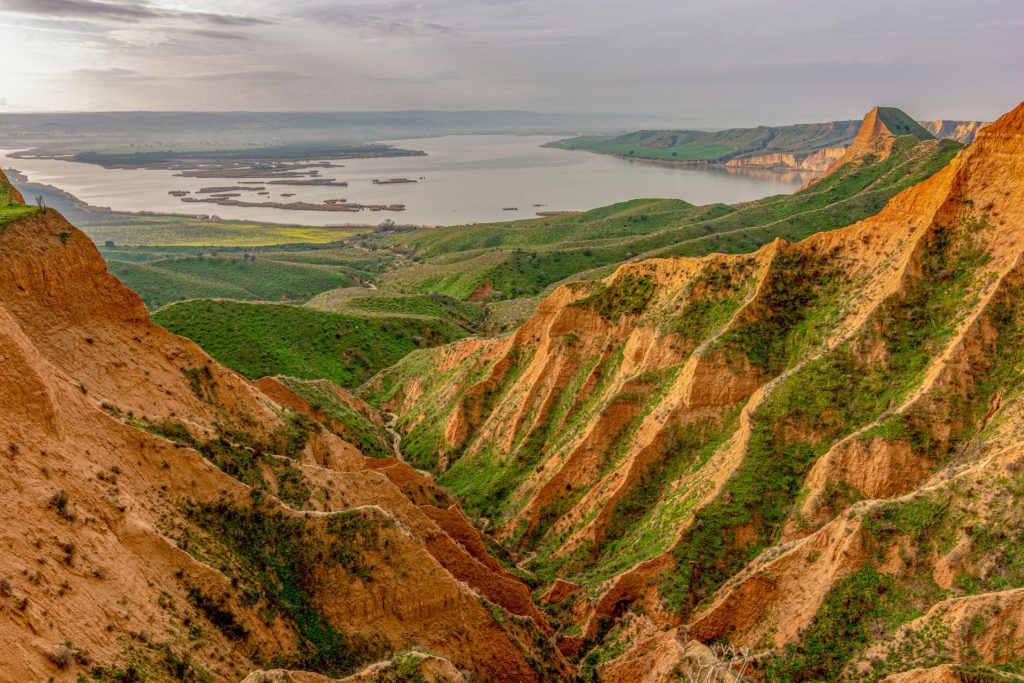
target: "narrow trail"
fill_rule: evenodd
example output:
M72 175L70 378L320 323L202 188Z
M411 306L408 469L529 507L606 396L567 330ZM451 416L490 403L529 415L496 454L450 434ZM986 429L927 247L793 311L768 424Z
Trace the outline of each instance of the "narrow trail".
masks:
M384 425L385 429L392 438L392 447L395 457L404 462L401 451L401 434L395 429L398 419L398 414L387 412L388 421Z

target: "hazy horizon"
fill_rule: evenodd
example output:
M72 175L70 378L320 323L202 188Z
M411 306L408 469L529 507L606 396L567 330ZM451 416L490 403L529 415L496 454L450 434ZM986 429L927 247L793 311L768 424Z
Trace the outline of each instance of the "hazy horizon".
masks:
M133 111L230 112L514 111L670 118L679 125L717 128L851 119L877 104L899 106L918 119L993 119L1020 102L1024 88L1024 14L1015 0L885 2L878 0L832 2L732 0L678 3L661 0L614 1L464 0L353 0L342 2L300 0L284 6L264 0L150 0L0 0L0 44L4 45L5 83L0 95L0 113Z

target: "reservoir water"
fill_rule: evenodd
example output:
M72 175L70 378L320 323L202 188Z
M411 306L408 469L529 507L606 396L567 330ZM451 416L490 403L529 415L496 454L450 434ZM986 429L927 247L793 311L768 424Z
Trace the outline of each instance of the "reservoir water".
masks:
M257 196L254 191L241 191L240 201L303 201L319 203L332 198L360 204L405 204L405 212L320 212L261 207L239 207L202 203L185 203L167 193L172 190L195 191L203 187L236 185L237 180L177 177L173 171L136 169L105 169L99 166L56 159L11 159L8 152L0 152L0 167L20 170L33 182L49 184L71 193L90 204L120 211L147 211L216 215L220 217L307 225L376 224L388 218L402 224L443 225L531 218L539 211L583 210L629 199L645 197L679 198L697 204L746 201L769 195L792 192L810 176L804 173L658 166L589 153L541 147L555 138L547 136L468 135L387 141L397 146L426 152L428 156L340 160L344 167L321 169L321 177L349 182L348 187L304 187L268 185L270 196ZM397 184L374 184L373 179L408 178L418 182Z

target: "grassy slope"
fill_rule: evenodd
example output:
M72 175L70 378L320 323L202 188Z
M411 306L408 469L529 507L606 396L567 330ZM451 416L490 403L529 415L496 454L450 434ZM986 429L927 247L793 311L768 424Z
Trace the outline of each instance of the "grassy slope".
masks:
M752 251L779 236L794 241L818 231L839 228L876 213L896 193L934 173L948 162L961 146L951 141L918 142L912 135L898 140L894 154L884 161L866 160L848 165L827 179L795 195L780 195L740 205L693 206L680 200L639 199L569 216L398 233L382 238L382 245L413 252L420 263L388 272L382 279L384 287L407 292L438 292L465 299L486 281L501 293L498 298L533 295L566 278L613 264L637 256L702 255L714 251L737 253Z
M8 222L29 215L38 211L38 207L15 203L12 194L10 185L0 179L0 227Z
M263 258L248 260L237 254L232 257L188 257L143 263L109 262L109 270L141 296L149 308L154 309L171 302L187 299L220 297L247 300L306 300L325 290L349 286L357 282L356 276L346 267L279 262Z
M433 293L418 295L397 295L383 291L359 287L326 291L310 300L307 305L312 308L333 312L364 316L368 315L428 319L436 319L456 324L470 331L474 330L483 322L487 315L483 305L462 301L445 295Z
M340 398L330 383L323 380L303 380L290 377L277 378L288 388L307 401L314 410L322 411L327 417L332 429L336 430L344 439L358 448L363 455L380 458L384 458L394 455L390 437L385 428Z
M837 443L851 435L867 443L876 438L908 444L917 457L938 469L960 453L980 459L994 407L993 397L1020 396L1024 308L1020 284L988 309L994 336L971 362L973 375L954 390L933 386L926 401L892 411L923 385L929 367L949 345L954 333L991 279L984 239L988 227L984 220L966 220L954 227L937 226L918 246L919 269L911 273L901 294L885 300L850 339L828 346L842 318L841 307L875 285L871 279L849 279L845 260L830 254L791 251L776 258L758 293L758 306L717 335L749 294L749 281L711 268L701 276L715 297L690 300L666 296L647 309L650 283L640 277L601 289L576 304L592 306L611 322L626 314L638 316L636 324L691 340L691 348L710 341L710 352L748 362L766 377L777 377L750 416L752 430L741 464L672 549L676 563L659 584L664 604L686 615L775 541L801 500L811 466ZM870 551L855 572L836 582L811 625L783 651L763 661L772 681L839 680L839 672L872 640L886 642L899 625L917 617L943 596L930 575L935 542L945 535L947 553L967 519L947 509L950 493L926 488L925 500L903 498L871 512L865 523ZM629 493L617 501L604 534L561 555L566 529L589 521L569 512L588 491L578 485L541 509L537 526L509 538L529 560L524 565L546 584L557 575L589 587L671 548L675 532L688 519L704 484L699 476L676 488L682 474L697 473L736 429L741 403L675 429ZM566 443L589 427L589 416L604 414L621 397L604 378L623 362L622 347L604 359L586 359L555 397L537 397L551 408L531 427L537 405L521 402L524 430L502 410L504 398L533 389L516 385L529 357L519 356L503 381L477 403L484 415L508 419L507 430L487 431L478 448L451 452L439 479L473 515L484 515L497 525L509 519L520 483L558 460ZM1024 571L1018 498L1024 494L1019 466L992 473L1009 491L992 495L1003 503L995 511L1012 520L969 526L971 563L955 565L955 595L966 595L1020 586ZM414 374L423 378L421 401L408 414L428 417L407 431L402 442L406 457L425 468L443 438L437 429L448 413L439 398L447 385L472 386L489 370L472 358L442 375L436 372L428 351L412 355L368 384L368 399L387 400ZM629 397L651 411L687 361L631 377ZM641 423L637 418L595 456L613 467ZM916 656L915 665L929 665L924 653L895 651L885 667L855 680L876 680ZM830 512L837 514L861 495L837 479ZM988 512L997 507L976 501L976 486L956 498ZM885 363L871 362L864 350L884 348ZM509 455L492 447L511 432ZM897 545L906 568L891 574ZM557 520L569 523L548 535ZM893 543L906 535L912 543Z
M220 362L250 378L282 374L304 379L327 379L343 387L354 387L382 368L393 364L419 346L445 343L465 336L465 331L455 325L437 320L398 318L360 317L280 304L255 304L221 300L196 300L172 304L154 314L153 319L171 331L193 339Z
M710 132L686 130L645 130L614 136L586 136L557 141L552 146L567 149L576 149L648 159L683 161L710 161L719 162L761 154L782 153L806 155L827 147L843 146L850 143L856 133L859 121L843 121L820 124L801 124L778 127L765 126Z

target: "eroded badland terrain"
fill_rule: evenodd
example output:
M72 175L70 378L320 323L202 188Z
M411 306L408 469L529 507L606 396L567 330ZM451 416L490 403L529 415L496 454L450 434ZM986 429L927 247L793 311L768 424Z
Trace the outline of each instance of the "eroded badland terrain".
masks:
M0 680L492 681L863 680L914 681L1010 680L1024 671L1024 402L1024 109L1023 105L983 129L939 171L895 195L875 216L795 242L775 239L752 253L628 260L603 279L569 281L545 297L529 321L505 337L475 337L413 352L351 393L328 384L281 378L247 379L151 321L141 299L112 276L91 241L54 211L30 207L0 179L0 473L4 487L0 585ZM896 109L870 112L853 143L802 196L822 196L843 179L932 154L942 143Z

